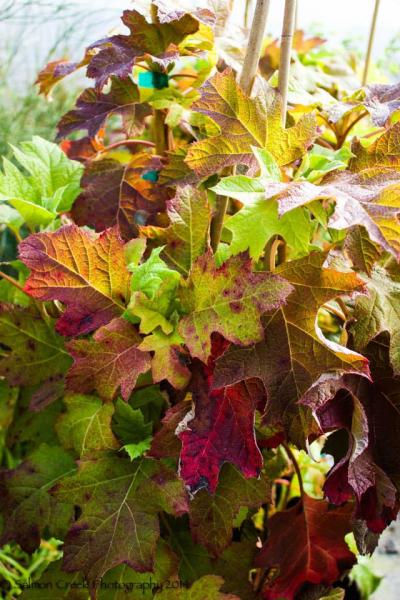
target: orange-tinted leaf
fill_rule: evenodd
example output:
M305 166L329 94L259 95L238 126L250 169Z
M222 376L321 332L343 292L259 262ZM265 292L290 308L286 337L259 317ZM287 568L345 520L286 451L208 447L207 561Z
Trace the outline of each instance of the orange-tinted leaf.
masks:
M20 244L20 258L32 271L24 289L32 296L40 300L59 300L68 307L57 323L57 331L63 335L73 336L89 332L107 323L114 317L122 313L129 298L129 281L130 277L125 264L124 245L116 228L108 230L98 237L87 231L73 225L65 226L53 233L42 233L31 235Z

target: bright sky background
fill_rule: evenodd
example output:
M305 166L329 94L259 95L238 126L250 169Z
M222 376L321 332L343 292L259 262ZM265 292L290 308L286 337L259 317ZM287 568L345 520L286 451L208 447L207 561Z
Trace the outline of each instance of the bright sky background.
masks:
M85 45L98 38L104 37L109 31L120 23L119 16L124 8L135 7L150 0L65 0L65 6L74 9L84 17L78 16L75 21L62 19L57 22L48 22L45 18L41 19L40 2L36 6L35 13L37 18L32 23L28 30L19 31L18 22L0 22L0 61L7 64L8 56L17 56L13 68L13 77L19 79L22 83L33 81L38 68L47 60L49 50L53 47L55 57L66 55L74 59L79 58ZM299 26L307 31L313 30L323 34L334 43L350 37L362 51L366 46L375 0L299 0ZM390 41L397 35L400 47L400 0L381 0L373 57L378 58ZM280 35L284 4L284 0L272 0L266 31L276 37ZM242 24L245 0L234 0L234 9L231 17ZM203 3L207 0L169 0L172 7L183 4L190 9L195 5ZM70 31L66 36L65 29L69 27ZM15 0L16 7L22 0ZM58 0L54 0L55 6Z

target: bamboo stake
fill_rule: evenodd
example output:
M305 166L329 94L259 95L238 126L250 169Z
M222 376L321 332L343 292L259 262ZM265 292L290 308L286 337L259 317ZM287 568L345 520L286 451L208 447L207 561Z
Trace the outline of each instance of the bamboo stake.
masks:
M246 94L250 95L257 72L261 48L265 31L266 23L270 4L270 0L258 0L255 9L247 48L239 83L240 86Z
M281 51L278 84L278 88L282 98L282 123L284 127L286 123L287 103L289 77L290 70L291 52L292 46L296 12L296 0L285 0L285 7L281 41Z
M370 30L367 51L364 70L362 81L362 85L366 85L368 78L372 53L372 51L376 29L377 21L379 10L380 4L380 0L375 0L374 10Z
M252 3L251 0L245 0L245 7L244 20L244 24L245 28L248 28L249 24L249 22L251 6Z
M260 53L267 19L270 0L258 0L255 9L247 48L243 66L239 81L239 85L247 95L250 95L258 67ZM210 242L212 250L216 252L220 240L223 227L224 219L229 203L229 197L217 196L216 201L216 210L211 222L210 231Z

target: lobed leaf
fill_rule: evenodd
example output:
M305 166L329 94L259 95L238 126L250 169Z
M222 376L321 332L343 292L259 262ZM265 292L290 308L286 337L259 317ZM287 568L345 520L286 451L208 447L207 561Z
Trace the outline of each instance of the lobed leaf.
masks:
M61 227L57 232L31 235L19 245L20 259L32 270L24 289L33 297L42 300L59 300L68 307L57 323L56 330L64 336L73 336L90 332L107 323L124 311L126 302L129 298L129 274L125 265L123 243L116 228L109 229L98 237L87 231L73 225Z
M141 339L132 325L122 318L116 318L106 325L97 330L92 340L74 340L68 343L68 349L74 359L74 363L67 375L67 382L69 389L79 392L88 393L96 390L104 400L111 401L117 394L120 388L122 397L127 401L135 386L138 376L150 369L150 358L149 354L138 349Z

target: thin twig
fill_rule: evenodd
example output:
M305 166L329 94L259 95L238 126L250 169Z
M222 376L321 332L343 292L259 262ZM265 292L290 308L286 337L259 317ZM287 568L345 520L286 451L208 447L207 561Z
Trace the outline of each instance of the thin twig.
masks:
M301 497L305 495L303 481L300 468L296 458L294 454L289 445L285 442L283 442L282 445L284 448L290 460L291 461L295 471L298 479Z
M101 155L114 149L123 146L129 146L142 145L146 147L150 147L154 148L156 144L148 140L134 139L127 139L125 140L121 140L107 146L99 150L95 156Z
M367 51L362 82L363 86L367 84L368 76L369 72L373 46L376 29L377 21L379 10L380 4L380 0L375 0L374 10L370 30L368 42Z
M286 123L287 102L289 78L292 46L295 22L296 6L296 0L285 0L285 7L281 41L280 66L279 65L278 88L282 98L282 106L281 113L283 127Z

